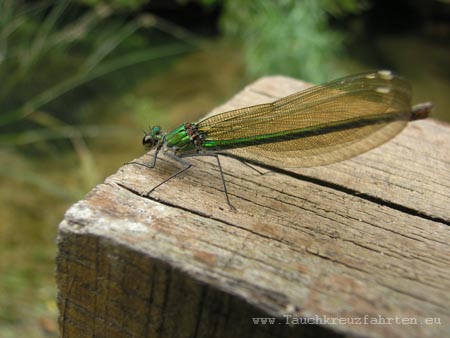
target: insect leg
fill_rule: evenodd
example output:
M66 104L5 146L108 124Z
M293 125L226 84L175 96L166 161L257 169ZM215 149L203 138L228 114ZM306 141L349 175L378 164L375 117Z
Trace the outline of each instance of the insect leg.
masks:
M271 171L264 172L259 170L255 167L249 163L241 159L234 158L236 159L243 164L255 171L259 174L262 175L264 175L270 172Z
M226 198L227 203L230 208L230 209L235 210L237 209L231 204L228 193L225 179L221 164L219 158L219 154L209 153L198 153L196 154L191 154L187 155L190 157L203 156L211 156L216 158L218 165L221 178L223 185L224 191ZM181 161L184 163L181 158L174 156L177 160Z
M134 164L146 167L147 168L153 169L155 167L156 163L157 157L162 147L162 143L155 151L153 155L152 160L150 164L141 163L136 161L127 162L123 165L131 164Z
M192 166L192 164L184 160L179 157L169 153L165 153L166 156L174 159L178 162L179 162L185 165L186 166L182 168L178 171L154 187L149 191L147 192L146 196L148 196L156 189L164 184L182 173L188 169Z
M217 154L213 154L210 156L214 156L216 159L218 164L219 170L221 177L223 185L224 191L226 197L227 203L232 210L236 210L236 209L230 202L227 189L221 164L219 159L219 155Z

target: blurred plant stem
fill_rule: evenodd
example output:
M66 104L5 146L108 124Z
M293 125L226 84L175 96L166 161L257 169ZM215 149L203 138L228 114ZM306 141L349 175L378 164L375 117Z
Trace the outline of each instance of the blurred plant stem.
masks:
M44 91L26 102L17 109L5 113L0 116L0 126L6 124L19 120L28 116L38 109L54 100L67 92L95 79L115 71L129 66L159 58L171 56L187 52L192 48L178 45L174 45L157 48L152 48L148 50L139 51L100 65L92 69L86 69Z
M142 15L125 23L111 18L112 9L102 3L87 11L75 10L73 1L65 0L33 4L4 0L0 0L0 80L2 84L0 88L0 147L16 147L21 145L63 139L68 139L78 158L83 179L82 186L86 190L99 181L99 175L96 169L94 158L85 141L85 137L94 137L104 134L111 136L119 134L119 128L108 128L97 126L76 126L56 117L52 103L67 93L73 91L90 82L125 68L141 63L182 54L192 50L194 43L179 42L158 46L134 48L125 52L118 51L122 44L134 36L139 29L160 26L159 29L181 39L192 41L193 37L177 27L150 15ZM60 111L72 108L66 104L57 114L61 116L68 116L75 111ZM10 175L0 170L1 177L17 178L22 175ZM36 175L27 175L21 174L25 177L33 177L28 183L38 183ZM34 185L50 187L46 178L42 178L43 183ZM56 189L44 189L49 192Z
M195 37L171 24L150 15L139 15L135 18L115 16L111 8L103 4L87 9L70 0L33 2L0 0L0 156L1 206L2 222L0 226L0 300L0 337L57 337L55 290L53 276L55 228L68 205L81 198L87 191L100 182L108 169L124 162L123 157L131 154L128 140L136 137L135 130L126 123L134 117L116 116L108 111L139 82L157 72L156 68L167 65L166 59L189 52L198 47ZM52 322L50 333L42 328L42 322ZM125 125L119 125L118 120L125 121ZM138 64L143 65L139 69L132 67ZM135 114L133 105L130 115ZM104 137L114 141L105 142Z

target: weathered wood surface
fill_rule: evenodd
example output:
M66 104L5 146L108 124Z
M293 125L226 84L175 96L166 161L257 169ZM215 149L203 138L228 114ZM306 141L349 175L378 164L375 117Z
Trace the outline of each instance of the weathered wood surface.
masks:
M230 211L225 202L218 170L213 158L192 158L194 167L181 176L160 187L149 198L141 195L173 173L180 165L163 156L154 170L128 164L69 209L60 226L58 239L57 278L59 290L60 325L63 337L259 337L336 336L399 337L442 337L450 335L450 126L430 119L410 123L398 137L379 148L350 160L324 167L279 171L260 175L233 159L221 157L231 200L237 211ZM215 112L273 100L304 88L306 84L289 78L269 77L252 84ZM284 315L339 320L341 324L315 325L285 325ZM280 321L274 325L253 324L252 317L280 317ZM381 318L395 322L391 324L363 324ZM425 318L434 318L435 324L423 324ZM152 154L147 154L138 160L148 162ZM410 321L400 325L399 320Z

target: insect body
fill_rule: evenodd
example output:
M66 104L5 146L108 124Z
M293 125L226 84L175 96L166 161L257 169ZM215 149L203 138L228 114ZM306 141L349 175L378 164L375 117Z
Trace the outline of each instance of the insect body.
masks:
M186 123L167 133L163 133L158 125L154 127L143 137L143 143L147 150L156 149L152 162L148 167L154 167L160 150L184 163L185 167L157 186L158 187L192 166L181 158L192 156L216 156L222 178L227 201L230 206L224 178L218 155L230 156L248 162L281 167L306 167L323 165L347 159L372 149L390 140L404 128L408 121L427 117L431 108L431 103L426 103L411 107L411 89L408 82L389 71L384 70L353 75L310 88L272 102L238 109L212 116L195 123Z

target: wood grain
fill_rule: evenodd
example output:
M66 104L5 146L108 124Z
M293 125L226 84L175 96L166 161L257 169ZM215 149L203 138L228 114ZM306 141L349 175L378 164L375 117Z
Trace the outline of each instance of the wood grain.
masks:
M149 197L141 196L178 169L181 165L163 156L153 170L135 165L126 165L69 209L59 228L57 268L61 337L95 336L100 337L243 337L350 336L385 337L441 337L450 335L450 139L449 126L430 119L411 123L398 137L377 149L347 161L323 167L291 170L275 170L262 175L233 159L221 157L231 201L238 211L230 211L226 204L216 163L213 158L193 158L193 168L154 191ZM212 113L273 100L304 88L306 83L278 76L260 79ZM328 324L286 325L286 316L328 320ZM252 317L278 317L276 324L254 324ZM435 324L401 324L397 321L423 322L426 318L434 318ZM390 319L393 324L375 325L370 320ZM151 153L137 160L149 163Z

